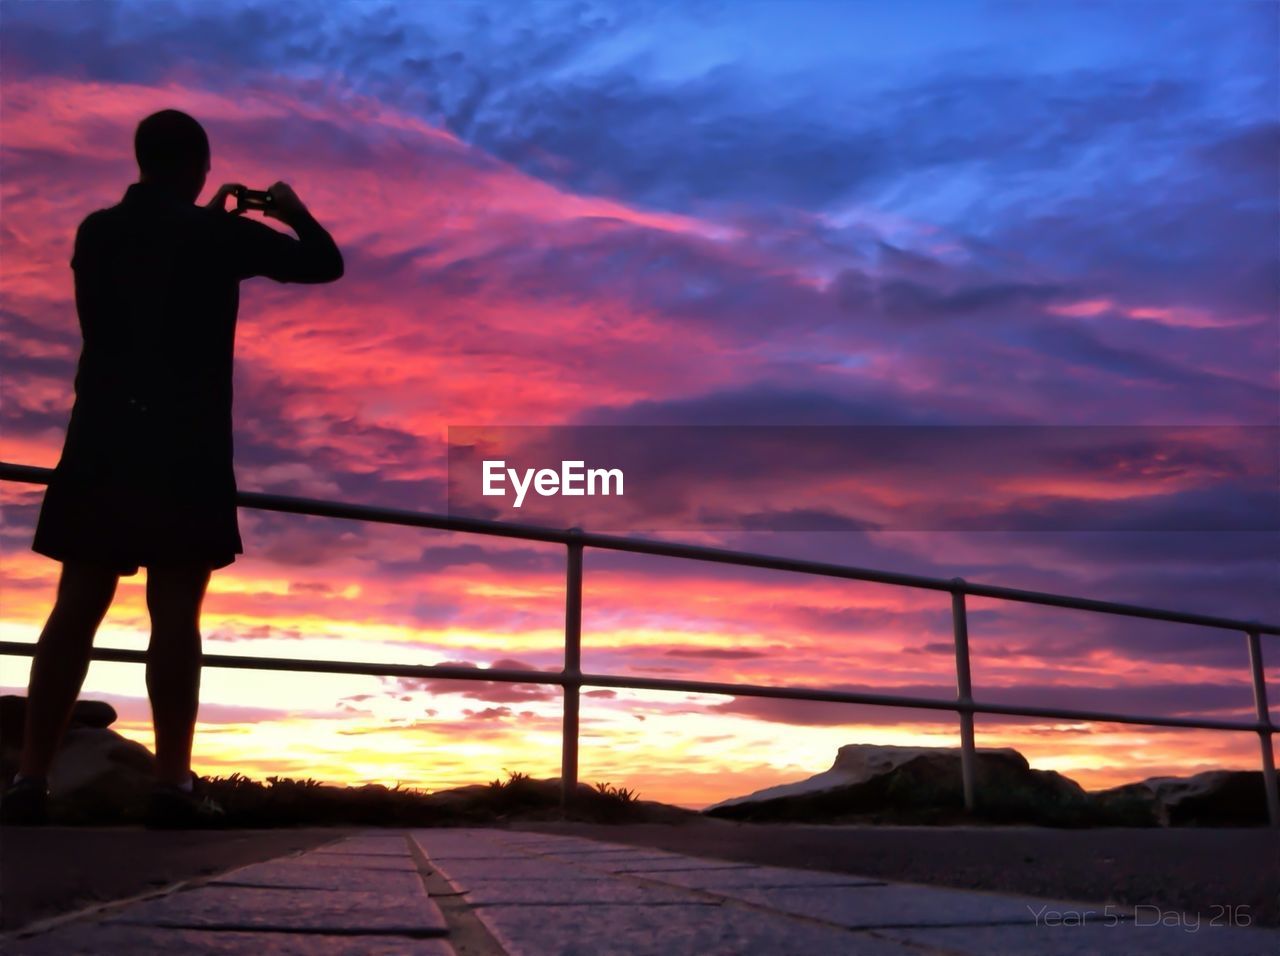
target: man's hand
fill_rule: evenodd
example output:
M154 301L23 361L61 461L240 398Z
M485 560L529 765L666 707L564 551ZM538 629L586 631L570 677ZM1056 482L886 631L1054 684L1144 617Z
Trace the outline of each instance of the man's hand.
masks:
M288 225L292 225L296 222L312 218L307 208L289 185L281 181L270 186L268 190L272 198L272 204L263 210L264 215L281 220Z
M223 212L227 212L226 207L226 202L227 198L235 195L238 190L244 188L241 184L235 183L228 183L219 187L214 196L207 204L207 208L216 209ZM230 210L231 214L237 215L244 211L239 208Z

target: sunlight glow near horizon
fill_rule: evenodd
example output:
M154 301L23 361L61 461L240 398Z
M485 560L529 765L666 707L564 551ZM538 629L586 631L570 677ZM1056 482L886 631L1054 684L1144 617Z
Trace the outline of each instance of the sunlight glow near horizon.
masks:
M202 773L294 776L344 784L378 783L434 790L484 781L518 770L538 777L559 776L560 715L559 690L546 686L547 699L487 706L485 700L395 687L390 681L374 678L206 668L197 770ZM726 697L615 689L615 699L596 699L583 687L580 779L636 788L645 797L694 808L827 770L840 745L853 742L916 746L957 746L958 734L946 716L920 718L928 725L908 722L799 727L710 712L703 708ZM1111 786L1145 777L1223 767L1250 768L1256 749L1251 736L1043 721L1023 727L985 727L979 715L979 747L1017 747L1037 768L1061 771L1091 789ZM112 701L122 714L115 728L150 747L152 741L140 666L94 662L84 695ZM357 655L343 641L302 639L254 641L253 654L326 659L403 660L400 647L362 642ZM113 608L101 637L103 646L144 647L145 634L110 619L130 614L126 603ZM0 658L0 690L20 693L24 659ZM445 663L449 649L429 641L415 644L414 663ZM0 637L17 640L40 624L34 617L23 626L6 626ZM361 715L334 709L334 703L363 696ZM243 652L223 641L205 641L209 652ZM446 685L465 694L468 682L439 682Z

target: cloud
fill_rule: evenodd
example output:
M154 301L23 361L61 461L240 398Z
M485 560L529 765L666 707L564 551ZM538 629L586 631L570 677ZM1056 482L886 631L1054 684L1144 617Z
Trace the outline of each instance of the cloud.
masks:
M561 693L558 687L547 685L477 680L460 681L456 679L398 678L395 686L408 691L438 695L451 694L497 703L520 703L544 700L559 700ZM501 669L526 670L538 670L533 665L514 659L503 658L492 662L491 667ZM480 668L472 661L442 661L441 666ZM506 707L497 709L511 713ZM486 714L495 709L491 708L481 713Z
M719 648L705 648L690 647L686 648L670 648L662 652L665 656L701 659L738 660L765 658L770 655L764 652L741 649Z
M1195 717L1249 720L1250 702L1248 688L1244 684L1172 682L1127 684L1106 687L1065 684L1024 683L1016 687L975 687L974 697L982 703L1100 711L1122 714ZM708 713L745 715L756 719L798 725L829 725L925 723L934 724L955 720L945 712L884 706L768 698L736 697L724 703L707 705L703 710ZM905 685L889 687L844 684L830 689L855 693L877 693L940 699L939 688L933 685ZM1045 719L982 714L976 717L984 726L1024 723Z
M479 711L475 711L468 709L464 709L463 712L468 720L496 720L512 716L513 712L508 706L485 708Z

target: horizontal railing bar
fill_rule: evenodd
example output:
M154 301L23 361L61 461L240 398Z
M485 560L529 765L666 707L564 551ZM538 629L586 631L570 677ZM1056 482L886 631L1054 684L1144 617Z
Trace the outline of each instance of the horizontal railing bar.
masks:
M438 680L479 680L518 683L543 683L561 686L566 682L560 672L490 669L453 665L415 665L373 662L329 661L325 660L264 657L204 653L201 658L204 666L238 669L355 675L381 677L405 677ZM95 646L91 653L91 660L113 662L146 663L146 651ZM0 655L32 656L36 644L0 640Z
M1226 721L1111 713L1107 712L975 702L966 703L951 699L937 699L898 695L841 691L812 688L783 687L655 678L636 678L584 673L582 679L583 685L637 689L674 690L735 696L746 696L859 704L1015 716L1020 716L1228 731L1258 731L1259 725L1255 722Z
M489 535L562 544L577 543L585 547L856 580L1041 605L1215 628L1280 635L1280 624L1270 624L970 582L772 556L695 545L459 517L254 492L238 492L238 504L254 509ZM47 485L53 470L0 461L0 479Z
M204 654L203 666L225 668L442 680L447 679L623 688L860 704L969 713L1173 727L1208 730L1257 732L1265 727L1256 721L1250 722L1120 714L1106 712L974 702L799 687L788 687L582 673L580 679L558 672L437 665L419 665L291 659L219 654ZM146 663L146 651L115 648L94 648L91 657L97 661ZM0 642L0 655L32 656L35 644L5 641Z

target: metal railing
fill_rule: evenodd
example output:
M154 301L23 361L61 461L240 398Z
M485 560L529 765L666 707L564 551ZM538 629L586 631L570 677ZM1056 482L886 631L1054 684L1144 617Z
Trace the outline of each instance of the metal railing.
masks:
M976 807L974 714L983 714L1253 733L1259 737L1265 796L1271 826L1280 827L1280 800L1272 743L1275 728L1269 713L1260 634L1280 635L1280 625L1241 620L976 583L787 558L694 545L458 517L253 492L239 492L238 505L254 509L564 544L567 552L564 664L561 673L442 665L409 665L204 654L205 666L279 671L546 684L563 687L561 807L565 811L578 783L579 692L583 686L671 691L952 711L959 716L963 797L967 810ZM954 700L788 686L775 686L583 673L581 667L583 553L586 548L676 558L876 583L949 593L951 597L957 692ZM1003 704L975 700L971 684L966 597L972 596L1242 632L1246 637L1256 715L1254 722ZM53 470L0 461L0 480L47 485ZM93 660L144 663L145 652L97 647ZM31 656L35 645L21 642L0 642L0 654Z

